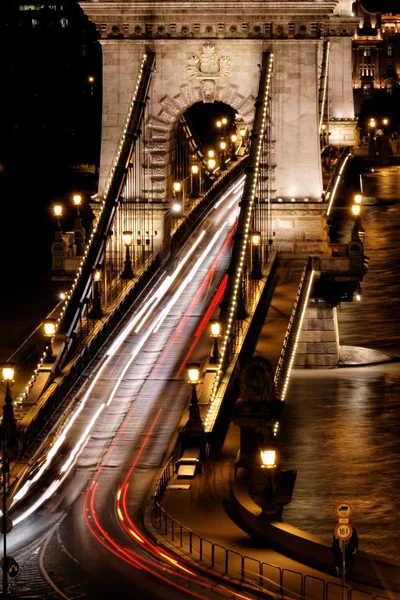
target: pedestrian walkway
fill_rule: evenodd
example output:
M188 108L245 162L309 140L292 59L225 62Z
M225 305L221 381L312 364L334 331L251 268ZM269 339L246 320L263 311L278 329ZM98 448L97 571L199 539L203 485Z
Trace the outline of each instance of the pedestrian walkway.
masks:
M390 591L371 587L357 582L346 582L345 597L340 580L334 574L333 558L331 575L313 568L280 553L270 544L254 540L231 519L232 485L234 477L234 466L239 446L239 428L231 424L223 446L219 453L210 460L203 463L201 472L192 479L178 478L176 474L170 479L161 502L162 510L153 510L153 502L147 507L145 525L158 543L187 560L237 585L248 586L248 590L261 589L288 599L295 597L319 600L345 600L399 599L400 595ZM325 545L331 547L328 540Z
M394 600L400 596L393 592L355 582L347 583L344 596L341 581L335 574L333 557L325 572L282 554L274 546L273 542L255 540L237 525L233 502L234 468L240 445L240 429L231 423L222 448L212 459L203 462L201 469L194 478L178 477L176 472L167 471L172 475L158 504L147 506L145 525L160 544L197 565L239 585L247 585L251 589L263 590L285 597L313 598L317 600L367 600L389 598ZM278 281L254 352L270 360L275 370L278 362L283 341L291 314L298 285L297 276L281 267L278 271ZM325 556L331 557L330 540L324 541L304 532L298 532L324 549Z

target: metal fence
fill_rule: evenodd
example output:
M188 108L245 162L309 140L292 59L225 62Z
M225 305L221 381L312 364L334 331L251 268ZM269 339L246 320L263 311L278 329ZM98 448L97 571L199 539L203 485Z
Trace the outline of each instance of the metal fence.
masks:
M161 536L173 543L181 552L188 555L207 569L212 569L215 574L221 577L226 576L259 592L268 593L279 597L283 599L296 597L309 600L390 600L387 596L375 595L367 591L347 586L342 586L340 582L328 581L322 578L280 567L240 553L213 542L196 533L174 518L163 509L161 502L169 481L175 472L175 459L172 455L164 468L155 490L152 518L153 525Z

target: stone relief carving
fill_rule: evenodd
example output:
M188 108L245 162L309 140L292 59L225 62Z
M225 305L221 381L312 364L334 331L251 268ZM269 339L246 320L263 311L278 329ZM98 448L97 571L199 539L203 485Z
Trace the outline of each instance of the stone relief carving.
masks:
M215 92L216 84L215 80L211 79L205 79L200 82L200 85L204 104L205 103L210 102L214 102L215 98Z
M208 42L202 46L202 52L198 55L192 55L187 59L186 68L186 75L188 80L192 82L199 81L201 90L202 98L204 102L214 102L215 98L216 83L216 79L229 79L232 75L231 57L227 56L223 56L219 57L216 51L215 44Z

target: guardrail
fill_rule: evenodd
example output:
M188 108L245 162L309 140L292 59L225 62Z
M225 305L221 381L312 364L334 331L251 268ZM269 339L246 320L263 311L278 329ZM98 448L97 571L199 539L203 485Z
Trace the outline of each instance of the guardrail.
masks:
M314 576L268 563L227 548L196 533L166 512L160 504L169 481L175 472L176 459L172 455L163 469L155 490L152 516L153 526L157 529L159 534L169 540L175 545L177 550L189 555L192 559L208 569L212 569L217 576L231 578L242 585L246 585L259 592L273 593L283 599L287 597L292 598L294 593L300 599L308 600L312 599L317 600L390 600L388 597L371 593L357 588L346 586Z

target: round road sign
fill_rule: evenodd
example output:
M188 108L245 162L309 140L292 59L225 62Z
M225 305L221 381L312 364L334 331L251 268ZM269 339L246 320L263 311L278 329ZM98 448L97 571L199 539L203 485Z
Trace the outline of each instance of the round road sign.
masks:
M10 577L15 577L18 575L19 571L19 565L15 559L11 556L5 556L7 557L3 557L0 561L0 566L3 570L6 569Z
M13 528L13 524L11 520L7 515L5 519L2 515L0 518L0 533L2 534L7 533L5 534L10 533Z
M350 538L353 532L351 525L347 524L337 524L335 528L335 537L341 540L346 540Z
M352 507L349 503L345 502L341 502L343 503L338 504L335 509L335 515L339 518L348 518L351 516L352 512Z

